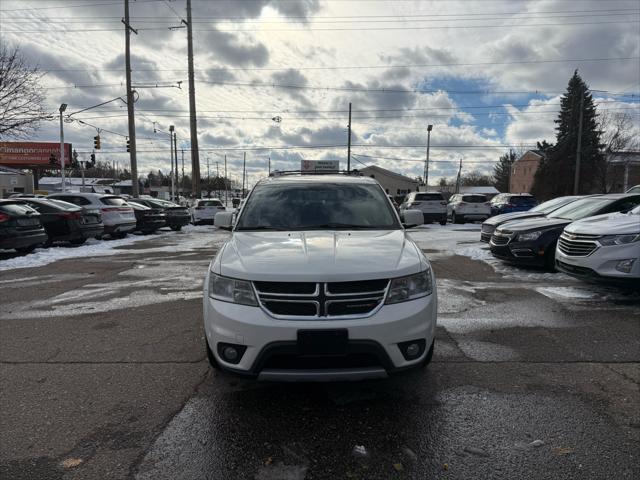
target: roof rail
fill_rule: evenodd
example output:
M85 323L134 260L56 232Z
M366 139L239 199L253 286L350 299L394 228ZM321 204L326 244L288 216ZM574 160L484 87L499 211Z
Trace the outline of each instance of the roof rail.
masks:
M302 171L303 170L275 170L270 172L268 177L272 177L288 175L342 175L363 176L357 169L353 169L349 171L345 170Z

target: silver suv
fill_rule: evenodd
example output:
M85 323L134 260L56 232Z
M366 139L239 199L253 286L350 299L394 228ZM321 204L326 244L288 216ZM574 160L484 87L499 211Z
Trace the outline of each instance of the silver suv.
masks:
M405 200L401 206L401 212L405 210L419 210L423 213L424 223L438 222L442 225L447 224L447 203L441 192L413 192L408 194Z

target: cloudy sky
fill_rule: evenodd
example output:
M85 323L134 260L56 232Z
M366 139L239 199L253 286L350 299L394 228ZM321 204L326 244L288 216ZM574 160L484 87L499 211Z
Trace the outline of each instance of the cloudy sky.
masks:
M353 166L374 164L414 177L422 175L428 124L432 124L430 183L456 174L458 160L463 159L464 171L490 171L497 158L511 146L522 150L543 139L553 142L559 98L576 68L592 89L600 111L632 114L636 125L640 124L640 4L635 0L192 0L198 121L201 171L206 176L208 159L212 176L226 154L231 175L241 176L242 156L245 151L251 183L266 175L269 155L274 169L298 169L300 159L339 159L346 169L348 106L352 102ZM70 113L125 94L123 0L3 0L0 4L0 41L20 48L27 60L47 73L43 81L52 113L64 102ZM186 30L178 27L186 14L186 0L131 0L131 24L139 33L132 36L133 83L139 96L136 106L139 172L169 168L169 140L163 132L173 123L178 131L178 149L184 149L187 173L190 165ZM128 163L124 136L127 132L125 103L119 101L73 116L84 121L65 124L66 138L84 158L90 153L96 131L89 124L103 129L99 159ZM57 122L47 122L33 140L56 141Z

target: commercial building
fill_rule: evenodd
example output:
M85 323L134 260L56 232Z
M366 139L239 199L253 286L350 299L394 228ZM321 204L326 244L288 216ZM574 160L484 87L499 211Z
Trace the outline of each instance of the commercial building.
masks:
M10 167L0 166L0 198L6 198L13 193L33 193L33 175Z
M419 181L377 166L369 166L359 169L359 172L363 175L373 178L378 181L385 190L387 194L394 196L403 196L411 192L418 191Z

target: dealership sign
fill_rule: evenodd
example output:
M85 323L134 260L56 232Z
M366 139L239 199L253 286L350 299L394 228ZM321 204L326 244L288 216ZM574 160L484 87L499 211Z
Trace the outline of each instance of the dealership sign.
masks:
M331 171L336 172L339 170L339 160L301 160L301 172L327 172Z
M0 142L0 165L8 166L16 168L30 168L40 166L52 166L51 161L53 156L55 160L55 166L59 165L60 149L60 143L52 142ZM71 165L71 158L72 146L69 142L64 144L65 164Z

